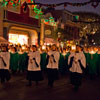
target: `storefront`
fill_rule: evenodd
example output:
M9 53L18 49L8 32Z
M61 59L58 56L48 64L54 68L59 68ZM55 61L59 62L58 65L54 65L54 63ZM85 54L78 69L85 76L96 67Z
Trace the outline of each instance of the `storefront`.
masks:
M40 40L38 39L40 39L39 35L41 26L40 28L40 26L39 19L36 19L32 17L30 17L30 13L29 13L30 11L28 7L27 8L26 12L23 11L23 6L21 6L20 11L20 13L18 13L7 10L3 11L5 12L3 19L4 17L3 22L3 37L6 39L12 44L28 45L38 45Z
M8 40L11 44L15 44L26 45L37 45L38 43L38 34L36 30L34 29L35 30L31 29L30 30L27 26L27 28L23 28L22 26L22 28L18 26L18 27L13 26L9 29L8 34Z
M9 42L13 44L19 44L24 45L28 45L28 39L27 35L14 34L9 34Z

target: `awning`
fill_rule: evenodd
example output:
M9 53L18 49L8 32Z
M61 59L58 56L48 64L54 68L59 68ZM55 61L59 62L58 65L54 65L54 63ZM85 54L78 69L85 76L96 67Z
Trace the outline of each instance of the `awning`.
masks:
M0 44L8 44L9 43L6 39L1 36L0 37Z

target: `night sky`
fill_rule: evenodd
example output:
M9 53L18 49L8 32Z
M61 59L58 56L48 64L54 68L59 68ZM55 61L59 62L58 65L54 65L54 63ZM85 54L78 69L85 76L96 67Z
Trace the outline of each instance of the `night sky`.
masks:
M92 7L91 4L80 7L76 7L70 6L69 5L65 8L68 10L74 12L75 11L79 11L92 12L98 13L100 16L100 2L99 5L98 4L97 8ZM85 2L90 0L35 0L36 2L48 4L53 3L53 4L65 2L73 2L80 3ZM56 7L56 9L64 9L64 6L58 6L60 7Z

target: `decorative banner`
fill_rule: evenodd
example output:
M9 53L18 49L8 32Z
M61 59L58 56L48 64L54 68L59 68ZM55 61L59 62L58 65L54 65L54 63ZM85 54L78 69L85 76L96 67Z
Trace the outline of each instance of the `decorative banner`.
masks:
M51 33L51 30L45 30L45 35L51 35L52 31Z

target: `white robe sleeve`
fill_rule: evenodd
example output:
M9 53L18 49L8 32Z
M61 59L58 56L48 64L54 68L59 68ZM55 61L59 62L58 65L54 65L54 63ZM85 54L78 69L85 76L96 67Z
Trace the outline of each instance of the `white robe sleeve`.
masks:
M7 55L3 57L4 61L5 61L6 65L5 69L9 69L10 63L10 53L8 52L5 54Z
M55 52L54 58L57 63L59 62L60 55L58 51L56 54Z
M81 63L85 69L86 67L86 59L84 54L82 53L81 57L80 61L81 59Z
M40 52L36 52L36 57L35 58L38 65L40 65L40 60L41 60L40 56Z
M9 68L10 64L10 54L8 52L7 58L8 56L7 61L7 65Z
M68 66L70 64L70 60L73 55L72 53L71 53L68 58Z

